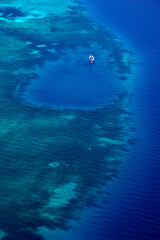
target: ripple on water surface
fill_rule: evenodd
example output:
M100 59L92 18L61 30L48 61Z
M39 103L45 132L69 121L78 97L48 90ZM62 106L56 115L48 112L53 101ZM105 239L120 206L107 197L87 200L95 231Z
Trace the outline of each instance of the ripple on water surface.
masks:
M38 106L42 106L52 108L92 109L97 108L103 107L114 99L120 92L120 84L111 71L107 63L107 58L104 53L100 49L95 52L95 64L90 64L88 59L89 55L89 51L85 49L80 49L80 48L74 51L68 50L62 55L59 61L53 62L48 62L43 68L38 71L38 77L30 81L30 84L26 86L24 91L20 94L23 100L27 103Z

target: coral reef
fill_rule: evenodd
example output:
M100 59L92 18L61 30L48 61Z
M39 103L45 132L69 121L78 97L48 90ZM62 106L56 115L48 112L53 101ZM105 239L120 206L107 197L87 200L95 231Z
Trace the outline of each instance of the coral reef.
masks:
M103 108L90 111L76 110L52 110L44 108L25 105L15 92L21 89L22 81L24 86L36 78L39 70L46 61L57 61L60 55L69 49L90 46L90 39L94 39L94 44L106 53L106 59L113 62L110 65L120 78L127 78L131 70L131 53L125 49L123 45L112 33L107 31L88 18L85 7L78 1L42 1L12 1L8 0L0 3L0 31L1 35L0 42L0 110L1 114L0 125L0 167L1 171L0 180L1 191L0 196L1 201L0 210L1 217L0 222L0 229L7 234L2 240L17 239L25 239L24 235L31 239L44 239L36 233L36 229L41 226L45 226L51 229L58 227L65 228L69 219L76 219L76 212L92 202L103 185L117 175L117 158L126 148L127 137L126 122L122 116L128 116L126 100L127 96L121 96L113 103Z

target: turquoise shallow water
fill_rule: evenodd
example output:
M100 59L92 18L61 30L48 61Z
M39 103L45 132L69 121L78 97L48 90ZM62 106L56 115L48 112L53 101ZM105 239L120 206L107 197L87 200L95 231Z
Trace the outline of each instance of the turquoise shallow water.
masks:
M63 4L61 11L65 13L64 15L55 9L54 15L42 0L37 13L37 2L28 1L27 7L17 0L17 6L7 6L2 3L1 16L1 51L2 55L1 68L1 119L1 140L0 165L1 169L0 182L1 191L0 220L1 240L64 238L69 235L71 240L75 237L81 239L84 235L88 236L88 223L83 223L84 215L87 222L93 219L90 214L95 214L87 208L96 206L96 199L100 196L104 186L117 176L120 162L119 156L126 152L130 134L134 130L129 127L130 123L126 124L126 120L131 122L128 110L128 95L125 87L131 73L132 59L132 54L114 34L89 18L86 10L79 2L69 5ZM92 47L95 57L95 63L90 65L88 59ZM96 223L91 221L90 226L95 229ZM47 1L53 7L54 3ZM101 235L105 235L102 230Z
M30 82L39 79L37 71L37 63L41 67L42 73L47 59L55 60L56 56L47 52L49 48L42 50L38 57L33 56L36 52L35 40L37 44L37 31L32 44L24 44L24 39L29 37L21 34L23 24L16 32L7 30L4 26L5 33L9 34L9 39L3 35L8 40L17 36L16 42L18 48L15 52L15 62L7 62L7 66L3 63L4 71L1 78L3 100L1 104L2 113L1 120L1 148L3 149L0 153L1 160L0 164L1 170L1 200L0 210L2 217L0 220L1 235L3 240L20 239L43 239L48 238L50 228L52 239L58 230L62 238L65 229L65 233L70 234L70 229L74 231L74 224L79 222L80 216L84 209L94 205L96 199L103 186L117 176L117 167L120 163L117 158L122 152L126 150L127 133L125 119L129 119L128 112L126 111L128 102L127 98L127 94L116 96L115 101L102 108L88 110L77 109L51 109L27 104L16 94L24 91ZM107 34L108 44L113 45L112 50L114 52L113 57L118 56L117 64L121 65L119 69L125 71L126 68L121 60L124 50L117 48L113 38ZM11 44L7 50L12 52L15 46ZM64 46L60 46L57 51L61 52ZM19 45L25 48L19 50ZM26 53L31 53L26 59ZM83 89L88 90L84 88L85 83L83 80ZM94 83L89 81L92 87ZM80 229L85 229L79 225ZM11 214L8 214L10 208ZM54 238L58 238L57 234ZM44 44L46 39L45 35ZM98 88L97 80L96 84Z

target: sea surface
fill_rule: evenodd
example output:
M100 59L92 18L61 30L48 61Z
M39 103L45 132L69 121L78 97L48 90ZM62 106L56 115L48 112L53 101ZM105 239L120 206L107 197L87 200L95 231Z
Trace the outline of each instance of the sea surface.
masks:
M122 240L126 239L135 240L143 240L160 239L160 159L159 155L160 137L160 84L159 80L160 76L160 49L159 45L160 37L160 5L159 1L133 1L117 0L101 1L95 0L93 1L87 0L85 1L90 11L90 15L95 19L118 35L133 52L136 59L136 63L131 82L127 82L128 90L132 95L131 107L136 131L135 137L136 137L135 145L131 148L127 157L122 160L123 162L119 170L118 178L106 187L106 194L100 200L100 208L89 210L84 214L80 223L76 225L75 230L71 231L68 235L57 233L60 239L65 239L66 235L71 239L87 239Z
M114 183L106 188L106 191L110 189L111 196L106 196L106 201L101 210L95 211L94 218L94 224L98 226L92 232L92 221L89 221L88 226L90 239L103 239L116 240L131 239L142 240L160 239L160 159L159 155L160 135L160 127L159 123L160 117L160 85L159 81L160 73L160 49L159 45L160 37L160 5L159 1L142 0L138 1L113 0L105 1L95 1L85 0L88 6L91 14L105 26L115 32L130 48L134 53L137 65L132 77L132 83L128 85L128 91L133 92L132 103L132 109L133 117L136 128L136 134L137 140L134 146L130 152L128 158L124 159L118 177Z
M39 5L30 1L26 6L17 0L14 6L7 8L2 5L0 9L1 13L2 42L1 47L1 100L0 104L1 114L1 143L0 160L1 174L0 239L5 240L100 240L160 240L160 161L159 157L160 135L159 121L160 117L160 46L160 2L153 0L140 1L112 0L92 0L58 2L54 7L54 14L50 16L53 6L51 0L47 1L48 6L41 0ZM95 57L95 62L91 65L87 59L92 52ZM13 4L8 1L8 6Z

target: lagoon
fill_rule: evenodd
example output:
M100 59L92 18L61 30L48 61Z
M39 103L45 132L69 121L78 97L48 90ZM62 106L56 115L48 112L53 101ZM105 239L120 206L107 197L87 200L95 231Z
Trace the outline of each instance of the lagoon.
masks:
M50 108L55 109L90 109L101 108L112 102L121 92L123 87L122 81L118 80L113 72L110 68L109 62L106 56L104 51L100 49L96 50L95 55L95 63L91 65L88 60L89 52L87 49L83 49L79 48L74 51L68 50L61 59L55 62L47 62L44 67L37 71L38 76L30 81L24 89L24 92L20 93L24 102L30 104L34 106L41 106Z

